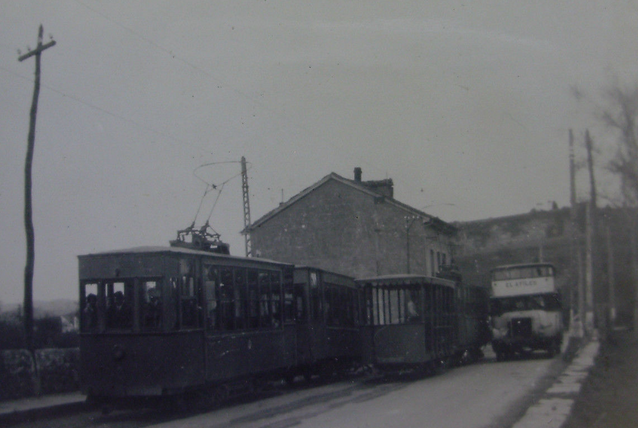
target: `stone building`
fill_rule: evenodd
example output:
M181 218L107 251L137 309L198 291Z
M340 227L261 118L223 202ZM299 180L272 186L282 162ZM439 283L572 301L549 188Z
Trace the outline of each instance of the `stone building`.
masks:
M392 179L376 181L362 181L361 168L355 168L354 180L346 179L333 172L257 220L244 231L251 234L253 256L317 267L359 278L370 276L404 273L434 275L442 264L449 264L453 256L455 227L437 218L395 200Z

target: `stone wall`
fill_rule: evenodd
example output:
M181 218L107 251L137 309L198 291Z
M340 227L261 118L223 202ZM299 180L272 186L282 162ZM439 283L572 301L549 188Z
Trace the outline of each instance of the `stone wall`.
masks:
M69 348L67 349L40 349L35 351L35 362L31 353L26 350L6 350L0 352L0 400L9 400L45 394L75 391L79 388L79 348Z

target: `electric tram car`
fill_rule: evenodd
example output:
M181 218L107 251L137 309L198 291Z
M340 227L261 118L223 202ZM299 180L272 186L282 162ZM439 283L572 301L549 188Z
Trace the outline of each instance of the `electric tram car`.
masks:
M461 282L450 279L404 274L355 280L361 289L364 314L362 327L363 363L373 366L386 373L417 372L429 372L441 365L469 362L482 357L481 348L489 342L487 292L481 288L464 286Z
M107 406L137 405L158 399L196 396L217 404L235 393L243 393L268 380L281 379L293 380L299 373L308 377L338 363L357 361L361 354L357 325L358 299L353 279L309 267L295 269L293 265L255 258L232 257L224 246L196 248L174 241L171 247L144 247L79 256L79 278L81 313L80 353L81 359L80 373L82 389L90 401Z

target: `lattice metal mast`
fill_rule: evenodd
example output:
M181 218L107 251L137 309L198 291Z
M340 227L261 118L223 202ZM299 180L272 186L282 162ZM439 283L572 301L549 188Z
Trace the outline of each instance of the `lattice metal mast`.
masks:
M248 229L251 223L250 213L249 194L246 159L242 155L241 161L242 181L243 201L244 223L245 245L245 251L246 257L252 257L252 247L250 233Z

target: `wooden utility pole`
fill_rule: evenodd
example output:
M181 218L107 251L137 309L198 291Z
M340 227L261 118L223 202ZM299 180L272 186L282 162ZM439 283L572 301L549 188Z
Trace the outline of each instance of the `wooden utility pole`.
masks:
M609 320L609 324L608 328L611 333L615 324L616 315L615 290L615 281L614 256L611 235L611 229L609 224L606 225L606 241L608 261L608 289L609 315L608 313Z
M580 242L580 233L578 229L577 218L576 177L576 171L574 149L574 136L571 128L569 131L569 155L570 177L570 198L571 208L570 212L571 232L571 277L572 279L570 291L571 302L570 317L570 327L573 336L582 338L585 318L584 297L584 291Z
M587 208L586 225L586 273L585 277L586 283L586 291L585 295L586 309L586 329L588 334L592 333L594 324L595 305L594 300L594 294L599 298L599 293L593 293L594 284L600 279L597 270L596 248L597 240L597 196L594 173L593 162L593 143L588 130L586 130L585 138L585 142L588 155L588 164L590 183L590 201ZM596 287L599 288L599 283Z
M32 102L30 113L30 120L28 136L28 142L25 165L25 201L24 216L26 235L27 252L24 276L24 323L26 347L32 352L34 348L33 337L33 280L35 251L34 229L32 215L32 199L31 195L32 187L32 166L35 138L36 120L38 100L40 87L40 75L41 53L57 43L53 40L45 44L42 43L43 35L43 28L40 24L37 45L35 49L19 57L18 60L21 62L35 55L35 78Z

